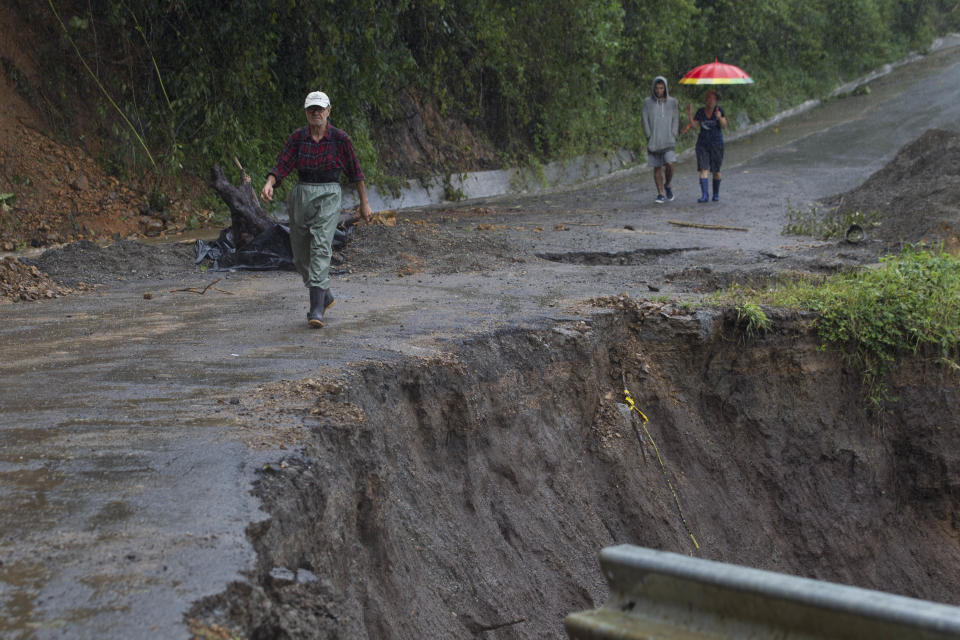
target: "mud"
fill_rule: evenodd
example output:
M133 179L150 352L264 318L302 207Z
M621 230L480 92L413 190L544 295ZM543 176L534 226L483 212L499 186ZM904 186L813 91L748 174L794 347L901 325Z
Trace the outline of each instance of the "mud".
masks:
M253 638L472 638L497 627L496 638L561 638L565 613L601 605L606 589L596 567L596 548L625 542L843 583L863 585L941 602L960 603L957 469L960 432L946 428L960 406L960 389L929 361L910 362L897 377L897 390L908 403L879 428L851 396L858 382L835 355L821 351L804 318L775 315L776 333L749 342L736 331L733 314L683 314L668 306L618 299L620 309L538 331L505 331L466 343L453 360L366 367L347 378L347 384L328 398L360 407L360 413L304 417L310 435L296 458L262 472L254 490L271 518L248 529L259 559L250 581L197 604L189 617L227 627ZM623 379L649 421L646 431L621 410ZM658 452L681 501L680 513L656 457Z
M82 282L100 284L112 281L158 279L201 272L199 268L193 265L195 255L192 243L146 244L137 240L125 239L103 246L90 241L82 241L47 250L37 258L26 258L21 261L37 268L63 284L74 286Z
M503 233L493 230L464 229L467 217L444 213L439 210L424 218L422 211L412 211L402 217L395 227L372 225L358 228L353 241L343 252L344 268L357 271L370 271L408 275L424 271L441 274L472 272L491 270L509 261L516 255L517 249L505 238Z

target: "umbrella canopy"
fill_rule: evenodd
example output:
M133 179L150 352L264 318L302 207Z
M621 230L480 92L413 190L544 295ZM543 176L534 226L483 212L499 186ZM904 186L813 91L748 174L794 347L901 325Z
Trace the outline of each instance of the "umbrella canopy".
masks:
M691 85L750 84L754 81L741 69L733 65L720 63L716 58L714 62L698 66L688 72L679 80L679 84Z

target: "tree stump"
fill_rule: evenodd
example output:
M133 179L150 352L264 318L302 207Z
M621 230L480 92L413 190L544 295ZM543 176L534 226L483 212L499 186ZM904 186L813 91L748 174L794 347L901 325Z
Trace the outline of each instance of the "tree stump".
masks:
M241 249L252 240L278 223L275 219L266 216L252 187L250 176L240 166L243 176L240 185L233 186L225 176L222 169L219 165L215 165L212 170L209 184L220 196L231 212L231 224L233 240L237 249Z

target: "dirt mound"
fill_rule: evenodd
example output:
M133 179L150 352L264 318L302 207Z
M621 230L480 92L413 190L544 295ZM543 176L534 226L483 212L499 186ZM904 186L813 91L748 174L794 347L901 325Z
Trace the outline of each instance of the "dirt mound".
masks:
M192 177L164 175L164 185L158 186L156 173L132 170L122 183L104 168L110 152L102 147L104 123L92 104L72 104L68 110L54 110L36 60L43 29L23 17L18 9L0 5L0 251L13 251L25 246L42 247L86 239L107 242L111 238L168 233L180 230L191 216L198 222L211 213L192 209L189 200L208 189L202 181Z
M120 234L125 235L139 231L139 211L143 198L114 178L104 175L95 162L80 149L71 149L23 125L16 125L13 134L15 143L0 145L0 173L5 177L0 189L10 194L6 202L9 210L3 217L3 224L0 228L0 242L5 250L12 250L23 243L39 246L79 239L93 239Z
M904 146L888 164L855 189L823 200L824 205L837 208L837 213L880 212L881 225L870 236L891 243L943 242L952 253L960 249L960 133L938 129L930 129L914 141Z
M74 289L57 283L46 274L42 273L36 266L27 265L12 257L5 257L0 260L0 302L15 302L55 298L73 293ZM77 289L86 290L90 289L89 285L78 283Z
M402 276L409 275L423 271L438 273L455 273L486 270L493 267L497 262L510 259L517 252L511 246L503 231L471 224L466 234L424 221L405 218L395 226L369 225L357 229L356 237L344 252L347 264L353 270L390 271Z
M35 259L23 260L26 264L35 266L62 284L73 286L80 282L101 283L113 280L136 280L177 276L198 270L194 263L195 256L193 245L185 243L150 245L133 240L121 240L104 247L85 240L47 251Z
M41 247L70 241L89 240L104 242L111 238L139 235L153 236L180 231L185 227L185 221L191 214L187 200L165 201L153 208L145 191L133 180L120 181L104 172L103 168L81 148L65 145L27 126L18 123L5 130L0 143L0 234L0 250L11 251L25 245Z

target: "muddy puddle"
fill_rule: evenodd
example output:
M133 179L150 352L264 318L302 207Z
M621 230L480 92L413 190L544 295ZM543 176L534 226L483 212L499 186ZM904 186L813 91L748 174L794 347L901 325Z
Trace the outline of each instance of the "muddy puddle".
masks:
M893 384L904 401L882 419L866 413L857 396L858 380L835 353L821 351L803 316L775 315L775 332L749 340L737 331L732 315L705 311L690 315L663 304L615 298L596 301L608 311L536 330L507 330L467 342L446 356L362 367L334 387L317 388L303 414L309 433L299 454L279 459L258 472L255 491L269 517L247 528L258 557L255 573L220 594L198 602L187 616L194 628L222 628L253 638L558 638L566 614L598 606L607 598L596 555L603 546L628 543L960 605L960 547L958 543L958 433L951 426L960 407L960 392L935 365L919 357L904 363ZM638 421L622 406L624 383L649 423Z

